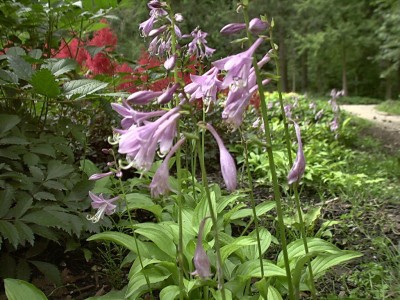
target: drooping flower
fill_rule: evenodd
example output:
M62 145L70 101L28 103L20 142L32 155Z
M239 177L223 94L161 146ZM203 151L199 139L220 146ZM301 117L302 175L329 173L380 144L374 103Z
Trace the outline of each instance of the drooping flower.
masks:
M160 104L165 104L171 101L173 98L174 93L175 93L180 86L180 84L179 83L175 83L175 84L168 86L164 93L160 95L157 99L157 102Z
M219 60L212 63L214 66L220 70L226 70L227 72L226 76L222 83L222 88L230 87L236 88L246 86L248 82L248 78L250 74L250 70L252 63L252 57L256 49L260 46L263 41L263 38L258 38L249 49L245 51L235 55L229 56L225 58Z
M339 126L338 118L339 117L335 116L333 121L330 124L330 130L333 132L338 130Z
M116 210L116 206L114 202L120 198L118 196L110 199L105 199L102 194L98 195L98 197L95 193L89 192L89 195L92 201L91 205L93 209L97 209L97 210L96 214L92 216L88 215L87 219L92 221L93 223L97 223L99 220L103 218L105 214L109 215L113 214Z
M211 133L214 137L218 145L220 154L220 162L222 175L226 186L228 191L235 191L237 184L237 172L235 163L233 158L228 151L225 146L222 140L216 131L211 125L207 123L206 127Z
M134 110L127 102L126 100L122 100L122 105L117 103L111 103L111 107L119 114L124 118L121 121L121 125L122 129L127 129L134 125L140 126L144 122L154 117L158 117L163 115L167 112L163 110L156 111L144 112Z
M174 136L170 132L177 132L172 128L176 127L176 121L180 116L179 111L181 107L177 106L166 113L157 120L153 122L148 122L142 126L137 127L133 126L126 130L114 130L120 134L119 141L119 153L126 154L126 158L130 166L134 166L139 169L149 170L153 162L157 150L158 142L163 141L164 148L167 148L164 146L173 143L168 140L172 140ZM163 151L167 151L170 149L165 149Z
M221 35L222 34L228 35L237 33L242 31L247 28L245 23L231 23L226 25L220 30Z
M169 71L170 70L172 70L175 66L177 57L175 56L177 55L171 55L164 63L164 68Z
M193 275L198 275L201 279L205 279L211 276L212 276L210 264L210 261L203 247L202 243L202 239L204 228L205 223L208 218L204 218L201 222L199 228L195 252L194 255L193 262L195 267L195 271L190 274Z
M165 157L164 160L156 172L149 187L150 187L152 197L158 197L158 196L166 194L167 192L171 190L171 189L168 182L169 172L169 162L170 158L174 155L178 148L182 145L186 138L182 138L174 145Z
M297 140L298 144L298 148L296 158L292 167L287 177L288 183L289 184L291 184L300 180L304 173L306 164L301 138L300 128L297 123L293 121L296 133Z

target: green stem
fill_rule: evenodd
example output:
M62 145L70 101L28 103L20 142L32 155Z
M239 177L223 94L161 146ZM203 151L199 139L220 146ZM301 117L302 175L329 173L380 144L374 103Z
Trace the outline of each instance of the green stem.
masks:
M244 146L244 150L245 166L247 170L248 183L250 190L250 201L252 209L254 222L255 226L257 241L257 245L259 256L261 272L261 277L263 278L264 277L264 273L263 262L261 244L259 230L259 223L256 211L256 207L254 198L253 179L251 173L248 157L248 148L247 143L244 138L242 130L240 130L240 131L242 142Z
M198 152L200 165L202 176L202 181L206 194L208 204L210 211L210 215L212 220L214 231L215 246L217 258L217 263L216 270L217 268L218 285L221 291L222 300L226 300L225 293L223 274L222 266L222 262L220 250L220 246L219 235L218 230L217 217L212 204L211 196L208 183L207 176L204 159L204 146L197 142L198 148ZM204 130L202 133L204 137Z
M177 189L178 219L178 257L177 257L179 265L179 280L180 294L179 296L180 300L183 300L184 294L185 289L183 280L184 278L184 265L183 258L184 260L183 247L183 219L182 215L183 207L182 184L182 170L181 155L181 151L180 146L175 154L176 161L177 177ZM169 5L169 12L171 23L171 47L172 55L177 55L177 39L175 31L175 22L174 13ZM174 84L179 82L177 63L174 68L173 74L174 78ZM177 136L180 137L180 127L178 121L177 130ZM180 101L178 97L176 97L176 106L178 106Z
M273 39L273 31L270 27L270 43L274 53L273 58L276 68L276 74L278 79L277 84L278 90L279 100L284 128L286 144L289 162L289 166L293 166L293 161L291 147L291 141L289 131L288 124L285 112L284 107L282 95L282 84L280 78L280 67L277 52L276 46ZM305 225L303 218L303 215L300 202L298 190L298 185L296 182L293 186L296 210L298 215L300 226L300 230L306 256L309 252ZM309 263L308 267L310 278L310 285L311 293L313 300L316 300L316 292L313 273L311 263Z
M132 217L128 206L128 202L127 202L125 189L121 178L119 177L118 179L124 202L128 216L129 222L131 226L132 236L133 234L137 254L142 271L146 281L147 286L148 286L150 297L153 300L154 300L154 297L152 291L151 285L148 276L144 270L143 260L142 259L139 248L137 240L136 232L135 231ZM114 158L115 163L117 164L117 160L114 151L111 151Z
M267 113L267 109L262 81L257 63L257 59L253 56L253 65L256 75L259 95L261 104L261 108L266 142L266 149L268 154L269 164L271 172L273 187L274 197L276 204L278 223L280 238L284 260L284 262L287 278L289 299L292 300L297 299L295 295L293 286L288 253L287 249L286 232L283 216L283 212L281 200L281 195L275 165L272 146L271 132ZM243 9L243 13L247 29L249 24L249 17L247 7L246 5ZM251 33L247 30L248 41L251 46L252 43L252 38Z

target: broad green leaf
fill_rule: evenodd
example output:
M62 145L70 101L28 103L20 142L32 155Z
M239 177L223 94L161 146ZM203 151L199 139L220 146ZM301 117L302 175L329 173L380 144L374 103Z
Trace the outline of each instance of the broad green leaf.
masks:
M235 272L236 276L242 276L245 278L249 278L254 277L261 278L261 271L260 262L257 258L256 260L253 260L247 261L239 266ZM263 261L264 275L264 276L268 277L277 276L281 276L285 277L286 273L284 269L279 267L272 263L264 259Z
M101 296L95 296L84 299L86 300L115 300L119 299L130 300L135 300L133 297L125 298L126 290L127 286L122 289L117 291L113 290L106 294Z
M16 249L20 241L20 236L19 238L18 232L13 224L9 222L4 220L0 220L0 235L1 235L9 241L14 247Z
M237 250L247 246L251 246L256 244L257 243L256 239L255 239L251 237L246 236L237 238L232 242L224 246L220 249L222 262L223 263L229 256L230 255Z
M281 295L277 289L272 286L269 286L268 289L268 294L267 299L270 300L281 300L283 299Z
M330 243L321 239L317 238L307 238L307 243L309 251L315 253L316 255L327 252L332 253L336 253L340 251L337 247ZM301 256L305 255L304 245L302 239L298 239L288 245L287 251L288 251L289 260L293 260ZM279 266L284 266L282 251L278 256L277 265Z
M4 138L3 137L0 141L0 144L3 145L26 145L30 143L24 138L16 136L9 136Z
M173 285L169 286L168 286L162 289L160 293L160 300L171 300L176 299L176 297L180 294L180 290L179 286Z
M149 197L143 194L137 193L132 193L126 195L127 206L129 210L136 209L141 209L146 210L153 213L157 218L161 218L161 214L163 210L161 206L154 203L152 199Z
M18 82L18 77L15 73L11 72L12 71L4 70L0 69L0 85L7 84L17 84Z
M99 173L100 173L100 171L98 167L91 161L87 159L80 161L80 167L83 172L89 177L94 174Z
M44 293L37 288L33 285L29 283L22 280L16 279L6 278L8 279L4 279L5 288L5 292L8 300L20 300L24 299L35 300L48 300Z
M28 81L30 80L34 72L31 65L25 61L22 57L18 56L7 56L9 64L10 67L17 76L21 79Z
M0 205L0 218L4 217L9 211L10 208L13 202L14 194L14 189L10 187L4 190L0 190L0 200L1 198Z
M39 59L41 58L43 53L42 50L38 49L34 49L32 50L27 54L31 57L35 59Z
M264 228L259 228L259 233L261 249L261 253L262 255L266 252L270 245L272 240L272 236L270 232ZM259 258L258 244L250 246L248 246L243 248L242 250L245 256L249 259L254 259ZM254 238L256 239L257 237L256 230L254 230L249 236Z
M275 208L275 204L276 205L274 201L266 201L268 202L264 202L256 206L256 214L258 217ZM230 219L233 220L238 219L242 219L246 217L251 217L253 216L253 212L252 209L248 208L247 209L243 209L233 213Z
M15 197L17 200L15 205L12 209L12 214L14 218L18 219L30 208L31 208L33 201L32 197L29 193L23 192L17 192Z
M35 153L42 154L55 158L56 156L54 148L49 144L38 144L40 145L36 145L31 148L31 152Z
M7 55L14 56L24 56L26 54L25 50L19 47L11 47L9 48L5 51Z
M341 250L341 252L340 253L328 254L324 254L320 255L314 259L311 263L315 279L323 275L326 270L331 267L335 266L352 259L362 256L362 254L358 252Z
M79 95L83 96L94 93L98 91L103 89L108 86L108 83L102 82L97 80L89 79L81 79L79 80L72 80L65 83L63 89L64 87L64 92L67 97L69 97L75 95Z
M134 275L130 280L128 284L128 288L126 292L125 297L132 297L135 299L142 294L148 289L147 283L145 275L146 275L151 285L152 284L161 282L170 277L171 273L165 268L160 268L154 267L149 269L144 269L140 272Z
M21 120L18 116L14 115L4 114L0 114L0 134L3 134L11 129L17 125Z
M74 168L70 165L64 164L60 161L56 160L53 160L48 163L48 167L46 180L50 180L52 179L65 177L74 171Z
M40 94L47 97L54 98L58 96L61 92L55 77L48 69L42 69L40 70L35 72L32 76L31 83L36 93Z
M62 59L58 60L48 60L46 64L42 66L44 67L43 68L49 69L54 76L57 77L61 75L69 72L76 69L77 67L77 63L75 60L69 59Z
M42 210L37 210L29 211L20 219L21 221L28 222L44 226L62 228L67 226L67 225L64 220L59 219L54 213L45 209L40 209ZM69 218L69 216L67 213L67 217Z
M161 223L142 223L134 225L136 233L144 236L153 242L161 250L167 254L172 258L176 258L176 247L173 241L173 237L170 231L171 230L167 224Z
M40 181L42 181L44 178L44 174L42 170L38 167L34 166L30 166L28 167L30 172L34 178Z
M38 192L33 195L33 197L37 200L49 200L56 201L56 199L54 195L54 194L48 192L40 191L42 192Z

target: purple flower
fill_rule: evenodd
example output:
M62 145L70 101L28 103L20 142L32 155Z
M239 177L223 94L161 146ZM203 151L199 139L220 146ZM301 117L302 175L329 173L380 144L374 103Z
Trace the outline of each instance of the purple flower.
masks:
M89 177L89 180L99 180L99 179L113 175L114 173L110 171L111 172L104 173L100 173L94 174Z
M202 237L204 229L205 221L206 223L207 218L204 218L200 223L198 235L196 247L194 255L193 262L195 267L195 271L190 274L193 275L198 275L201 279L205 279L211 276L212 276L210 264L210 261L203 247L202 242Z
M216 97L217 93L221 86L221 82L217 76L219 70L214 67L201 76L190 74L191 81L193 82L189 84L184 88L185 92L191 94L191 100L202 98L206 105L212 102L216 102Z
M259 34L261 33L268 28L269 24L266 22L265 22L258 18L253 18L249 23L249 31L255 34Z
M118 196L114 198L109 199L105 199L102 194L98 196L91 192L89 192L89 195L92 200L91 207L98 210L94 216L87 215L87 219L92 221L94 223L98 222L98 221L104 217L104 214L110 215L114 213L116 211L116 207L117 206L112 203L119 199L119 197Z
M220 154L220 162L222 175L226 186L228 191L235 191L237 184L237 175L236 166L233 158L228 151L224 145L222 140L216 131L211 125L207 123L206 128L211 132L215 139L218 145Z
M315 120L318 120L322 118L324 113L324 110L322 109L318 111L315 115Z
M206 38L208 34L207 33L202 31L197 27L196 29L192 31L190 35L193 39L188 45L188 54L190 55L194 55L200 58L209 57L214 53L215 49L208 47L207 44ZM188 36L183 36L186 37Z
M169 102L173 99L173 95L180 86L180 84L178 83L176 83L171 86L168 86L166 90L164 91L162 95L161 95L157 98L157 102L160 104L165 104Z
M164 63L164 68L169 71L170 70L171 70L175 67L176 61L176 55L171 55Z
M176 124L176 120L180 117L179 111L181 107L177 106L166 113L157 120L153 122L147 122L145 125L137 127L133 126L126 130L115 130L116 132L121 134L119 141L119 153L127 155L127 159L129 163L128 167L133 166L139 169L149 170L153 162L159 141L163 146L163 151L169 150L166 145L172 145L171 141L174 136Z
M284 111L287 118L291 118L292 116L292 105L290 104L288 104L284 106Z
M127 100L128 101L132 102L134 104L143 105L147 104L162 94L163 93L159 91L153 92L155 91L137 91L139 92L135 92L128 97Z
M212 63L214 66L220 70L224 70L228 71L222 84L222 89L230 86L236 88L240 87L247 86L250 70L252 63L252 57L255 51L259 45L263 42L263 38L258 38L249 49L241 53L227 57Z
M131 127L133 125L140 125L145 121L149 120L150 118L157 117L164 115L167 112L163 110L158 111L144 112L137 111L131 108L131 106L126 102L128 101L123 100L122 105L117 103L111 103L112 108L119 114L124 117L121 121L121 125L123 129L127 129Z
M221 34L228 35L237 33L247 28L245 23L230 23L223 27L220 31Z
M338 130L339 126L339 124L337 116L335 116L333 121L330 124L330 130L333 132Z
M168 165L170 159L177 150L183 143L185 140L185 138L182 138L173 146L158 169L153 177L152 181L150 185L151 194L153 198L160 196L158 195L163 195L170 191L171 189L168 182L169 173L169 169Z
M154 37L158 36L163 33L163 32L167 30L167 26L165 25L162 26L156 29L152 29L148 34L149 37L153 37L154 35Z
M183 21L183 17L181 13L176 13L174 16L175 21L178 22L182 22Z
M300 180L304 173L306 164L305 158L302 145L300 130L300 128L297 123L293 121L296 133L298 144L298 148L296 158L292 167L287 177L288 183L289 184L291 184Z

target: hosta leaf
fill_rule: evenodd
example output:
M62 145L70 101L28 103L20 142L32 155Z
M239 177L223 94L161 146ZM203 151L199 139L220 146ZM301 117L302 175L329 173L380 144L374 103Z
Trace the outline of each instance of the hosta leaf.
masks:
M259 233L261 248L261 253L262 255L266 252L270 245L271 244L272 236L270 232L264 228L259 228ZM243 253L245 254L248 259L254 259L259 258L259 256L258 245L251 245L253 246L248 246L242 249ZM255 238L257 237L255 229L249 236Z
M31 81L31 83L36 93L43 95L47 97L54 98L58 96L61 92L55 77L51 72L50 70L46 69L41 69L33 74Z
M28 81L30 80L34 72L32 66L23 59L22 57L18 56L9 56L7 57L9 64L10 68L12 69L17 76L21 79Z
M237 250L242 248L243 247L254 245L257 243L256 239L246 236L245 237L241 237L237 238L231 243L226 245L221 248L221 255L222 263L224 263L225 259L231 254Z
M146 237L159 247L158 248L170 256L170 257L175 258L176 256L176 247L173 241L173 237L167 224L159 223L142 223L135 225L136 233L142 235Z
M18 116L14 115L4 114L0 114L0 134L3 134L11 129L17 125L21 120Z
M19 300L23 299L36 300L48 300L44 293L37 288L33 285L29 283L22 280L16 279L6 278L8 279L4 279L5 288L5 292L8 300Z
M362 254L358 252L341 250L341 252L340 253L330 254L326 254L320 255L314 259L311 263L312 268L313 272L314 278L317 278L323 275L326 270L332 267L340 264L346 261L362 256ZM305 276L308 276L308 272L307 275Z
M161 217L162 210L163 210L161 206L154 203L151 198L145 195L138 193L132 193L126 195L127 206L129 210L136 209L142 209L151 212L159 218Z
M66 96L80 95L83 96L94 93L107 87L108 83L102 82L97 80L89 79L81 79L79 80L72 80L65 83L63 89L64 87L64 92Z
M19 244L20 238L16 229L14 225L8 221L0 220L0 235L1 235L9 241L14 247L15 248L17 248L18 244Z
M273 209L274 207L275 209L275 202L271 201L266 201L268 202L264 202L256 206L256 212L257 216L260 216ZM230 217L231 220L240 219L247 217L253 216L253 212L252 209L248 208L244 209L242 209L232 214L231 219Z
M0 69L0 84L10 84L8 83L17 84L18 82L18 76L14 73L10 71L6 70L4 70Z
M176 298L180 293L180 289L179 286L173 285L169 286L168 286L162 289L160 293L160 300L172 300Z
M140 272L134 275L130 280L128 284L128 288L126 292L125 297L131 297L135 299L142 294L148 289L147 284L147 278L151 285L152 284L164 281L166 279L171 276L171 273L164 269L154 267L150 269L144 269ZM145 276L146 273L146 278Z
M261 278L261 271L260 262L257 258L257 260L253 260L247 261L239 266L237 269L235 273L236 276L244 276L242 277L247 278L256 277ZM286 276L286 274L285 270L281 268L266 260L263 260L264 274L264 276L268 277L277 276Z
M19 47L11 47L9 48L5 51L7 55L14 56L24 56L26 54L25 50Z

